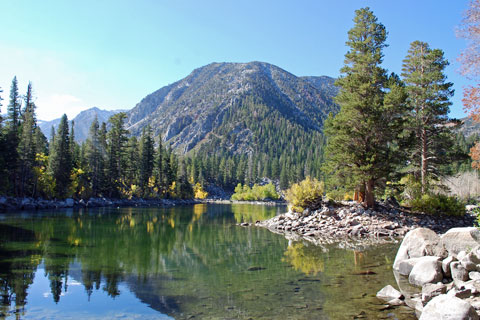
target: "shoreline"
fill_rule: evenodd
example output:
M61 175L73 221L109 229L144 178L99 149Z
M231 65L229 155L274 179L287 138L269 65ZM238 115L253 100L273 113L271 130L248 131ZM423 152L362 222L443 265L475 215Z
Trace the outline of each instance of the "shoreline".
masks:
M476 218L467 212L464 216L450 216L440 215L436 216L425 214L416 214L405 212L398 207L378 205L375 210L365 209L359 203L345 202L333 205L323 204L321 208L314 211L306 210L301 213L288 212L263 221L258 221L254 223L243 223L239 225L245 227L252 226L265 228L275 233L283 235L287 240L298 241L305 240L318 246L336 243L340 246L356 249L370 245L388 242L398 242L410 231L417 228L429 228L440 234L444 233L453 227L473 227Z
M4 212L28 210L62 209L65 208L81 208L114 207L170 207L178 205L211 204L248 204L272 206L286 205L286 202L278 201L242 201L223 199L145 199L141 198L127 199L103 198L76 199L70 198L59 200L48 200L41 198L20 198L0 196L0 212Z

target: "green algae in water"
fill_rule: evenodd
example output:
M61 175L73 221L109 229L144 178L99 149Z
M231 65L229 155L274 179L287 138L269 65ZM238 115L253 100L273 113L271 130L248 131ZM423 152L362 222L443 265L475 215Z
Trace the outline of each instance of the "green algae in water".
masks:
M374 296L386 284L396 284L390 267L398 245L383 245L362 252L358 252L330 247L322 248L299 242L291 242L262 228L235 226L236 223L264 220L284 211L285 207L202 204L175 208L104 208L4 215L0 223L0 278L3 300L0 306L0 318L106 318L245 319L337 319L374 318L415 319L412 311L404 308L385 309L385 305Z

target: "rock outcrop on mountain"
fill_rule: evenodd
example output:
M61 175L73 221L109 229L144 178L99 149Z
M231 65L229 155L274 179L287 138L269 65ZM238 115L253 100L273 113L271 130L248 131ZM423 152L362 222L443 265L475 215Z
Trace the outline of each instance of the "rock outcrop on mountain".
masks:
M147 96L128 112L127 127L133 135L139 135L145 126L150 125L155 135L161 135L163 140L182 153L186 153L205 144L219 143L233 153L248 153L253 149L252 145L266 142L260 129L265 122L274 120L285 125L270 127L273 131L283 129L289 126L305 131L321 132L324 120L330 112L336 112L338 108L333 99L338 89L333 85L334 79L327 77L298 77L276 66L261 62L251 62L249 63L213 63L195 70L185 78L162 88Z

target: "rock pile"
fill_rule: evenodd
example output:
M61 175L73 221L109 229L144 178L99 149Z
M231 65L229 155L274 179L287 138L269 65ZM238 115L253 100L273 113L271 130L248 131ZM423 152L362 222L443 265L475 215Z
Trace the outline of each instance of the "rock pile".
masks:
M304 239L319 245L347 240L355 242L390 240L403 236L409 231L421 227L427 227L438 232L442 233L453 227L472 226L475 219L469 214L460 217L436 216L421 214L416 215L402 211L399 207L387 206L377 206L376 210L364 209L362 205L352 202L344 202L340 204L325 204L317 210L313 211L306 209L303 213L288 212L265 221L255 223L256 226L267 228L273 232L283 234L288 238L297 240Z
M392 300L399 299L409 306L415 309L421 320L440 319L479 319L480 311L480 230L474 227L449 229L445 234L440 236L430 229L424 228L418 228L407 233L397 253L393 266L394 272L400 292L390 286L386 287L378 292L376 296L392 305L398 305L398 301Z

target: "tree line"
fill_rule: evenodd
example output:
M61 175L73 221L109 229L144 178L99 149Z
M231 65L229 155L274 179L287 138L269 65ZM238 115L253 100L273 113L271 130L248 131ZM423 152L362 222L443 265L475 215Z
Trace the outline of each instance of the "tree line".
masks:
M17 78L12 79L6 119L0 119L0 194L18 197L64 198L68 197L85 198L100 196L118 198L123 197L192 198L194 181L189 178L186 160L178 156L169 148L163 146L160 139L155 143L150 127L145 128L139 138L131 137L125 127L126 113L120 113L113 116L105 123L100 124L96 118L90 128L87 140L80 145L76 142L73 123L69 123L67 116L63 115L56 131L52 128L52 139L48 141L37 125L32 85L28 84L27 93L23 96L19 94Z

